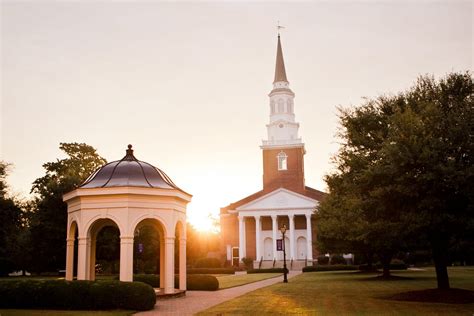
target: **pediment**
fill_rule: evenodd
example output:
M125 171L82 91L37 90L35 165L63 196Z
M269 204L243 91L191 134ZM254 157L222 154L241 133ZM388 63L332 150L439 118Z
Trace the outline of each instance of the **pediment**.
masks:
M301 208L314 209L318 205L318 201L313 199L297 193L286 189L280 188L246 204L240 206L236 208L237 211L252 210L260 210L283 209L303 209Z

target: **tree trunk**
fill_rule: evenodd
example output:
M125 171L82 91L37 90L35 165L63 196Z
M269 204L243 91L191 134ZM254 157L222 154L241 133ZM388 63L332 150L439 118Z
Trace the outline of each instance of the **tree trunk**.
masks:
M448 241L446 237L444 238L440 235L433 237L432 240L432 249L436 272L438 289L450 289L449 278L447 269L448 261Z
M390 271L390 264L392 257L392 255L390 254L383 254L381 257L381 261L383 268L383 278L388 278L391 276Z

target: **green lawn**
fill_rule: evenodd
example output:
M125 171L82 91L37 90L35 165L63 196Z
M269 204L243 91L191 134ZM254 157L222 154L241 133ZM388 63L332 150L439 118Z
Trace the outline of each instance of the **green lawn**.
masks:
M290 279L288 284L279 283L268 287L257 290L204 311L199 315L236 314L282 314L345 315L474 315L474 303L464 304L422 303L390 300L386 297L402 292L428 289L436 287L436 280L434 270L430 268L425 271L406 271L393 273L396 275L406 277L406 279L384 281L376 278L370 274L362 274L352 271L303 273L303 274ZM474 290L474 268L451 268L449 271L451 287Z
M43 316L47 315L56 316L78 316L82 315L89 316L125 316L132 315L135 311L126 311L122 310L112 311L70 311L48 310L26 310L0 309L0 316Z
M226 275L218 276L217 278L219 282L219 289L224 289L242 285L259 281L275 277L282 274L276 273L256 273L254 274L231 275Z

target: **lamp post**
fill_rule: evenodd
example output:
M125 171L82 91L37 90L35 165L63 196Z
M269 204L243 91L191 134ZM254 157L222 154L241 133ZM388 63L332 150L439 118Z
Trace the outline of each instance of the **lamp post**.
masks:
M284 261L284 278L283 282L286 283L288 283L287 275L288 269L287 271L286 260L286 255L285 238L285 234L287 229L285 224L283 224L283 225L280 229L281 232L283 237L282 240L283 251Z

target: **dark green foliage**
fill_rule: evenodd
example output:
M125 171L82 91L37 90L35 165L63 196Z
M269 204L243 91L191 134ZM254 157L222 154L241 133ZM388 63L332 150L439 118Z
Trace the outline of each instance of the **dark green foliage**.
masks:
M318 265L325 265L329 264L329 257L322 255L321 255L317 257L317 261Z
M218 289L218 281L216 277L211 275L201 274L192 274L186 276L187 288L188 291L198 290L203 291L213 291ZM142 282L147 284L155 288L160 288L160 276L153 274L142 274L140 275L134 275L133 280L138 282ZM179 275L175 275L174 280L174 284L175 288L179 288Z
M454 245L471 245L474 228L474 141L474 87L471 73L450 73L440 81L428 76L420 77L412 88L393 96L383 96L372 100L368 99L361 107L340 110L342 147L335 158L337 171L325 177L330 193L320 205L317 213L318 245L326 251L364 253L368 259L376 254L382 263L385 277L389 275L390 261L400 251L426 249L430 246L437 273L438 288L450 288L447 270L449 251Z
M235 270L232 268L194 268L190 269L187 269L187 274L235 274Z
M191 291L195 290L204 291L213 291L218 290L219 286L219 283L216 277L211 275L203 275L196 274L192 275L188 275L187 278L187 290Z
M339 255L332 255L330 259L330 264L333 265L346 265L347 263L343 256Z
M254 262L253 258L248 257L244 257L243 259L242 257L242 261L247 269L252 269L253 267L253 262Z
M375 265L362 264L358 266L358 270L362 271L363 272L377 272L378 270L377 266Z
M34 202L34 211L31 218L31 245L35 253L35 260L32 261L31 271L35 272L56 271L65 267L66 242L65 244L67 225L67 205L62 200L63 194L73 190L84 181L92 173L107 162L96 151L96 149L84 143L60 143L60 150L66 154L67 158L54 161L43 164L45 171L45 175L35 180L31 191L37 196Z
M194 266L196 268L220 268L222 265L220 260L216 258L201 258L197 260Z
M247 270L247 274L262 273L284 273L284 268L265 268L263 269L251 269Z
M82 310L124 309L137 310L148 310L153 308L156 302L156 294L151 286L138 282L100 281L101 282L84 281L42 280L24 280L16 281L10 281L0 282L0 308L39 309L59 309Z
M334 271L347 271L358 270L358 266L343 264L345 265L339 264L336 264L332 265L320 265L310 266L304 267L302 271L305 272L315 272Z

